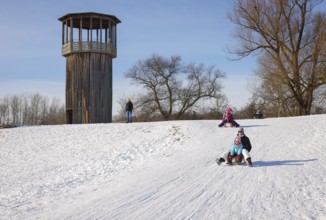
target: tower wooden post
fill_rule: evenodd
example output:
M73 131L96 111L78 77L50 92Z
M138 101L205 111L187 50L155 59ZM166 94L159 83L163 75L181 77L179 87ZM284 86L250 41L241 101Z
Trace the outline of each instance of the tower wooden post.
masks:
M121 22L117 17L110 15L89 12L87 13L78 13L68 14L58 19L62 24L62 54L66 59L66 123L105 123L112 122L112 59L117 56L117 24Z

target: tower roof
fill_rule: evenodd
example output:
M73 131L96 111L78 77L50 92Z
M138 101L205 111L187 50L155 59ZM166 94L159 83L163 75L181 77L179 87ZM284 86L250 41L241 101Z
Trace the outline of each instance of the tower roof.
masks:
M100 19L109 20L113 20L116 24L121 22L116 16L105 14L98 13L92 12L84 12L82 13L69 13L57 19L62 22L63 22L67 20L68 19L72 18L73 22L73 27L75 28L79 28L80 26L80 18L83 18L82 27L82 28L87 29L91 29L90 20L86 18L88 18L93 17L91 18L96 18L92 20L92 28L95 29L99 29L100 27ZM70 26L70 22L67 22L67 25Z

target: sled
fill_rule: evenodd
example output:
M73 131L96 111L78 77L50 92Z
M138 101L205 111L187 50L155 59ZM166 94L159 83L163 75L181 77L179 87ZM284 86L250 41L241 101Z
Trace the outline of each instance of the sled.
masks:
M233 127L235 126L231 123L226 123L225 122L224 127Z
M231 166L236 165L243 165L247 164L248 166L252 166L254 165L249 165L243 158L240 163L236 162L236 158L232 158L232 164L227 164L226 160L224 163L223 161L223 164ZM215 161L218 165L221 165L221 163L219 163L219 158L216 158Z

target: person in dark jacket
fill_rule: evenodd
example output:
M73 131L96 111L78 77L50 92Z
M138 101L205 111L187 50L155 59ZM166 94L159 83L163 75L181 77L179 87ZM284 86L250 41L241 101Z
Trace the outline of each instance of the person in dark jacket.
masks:
M255 119L262 119L263 117L263 115L260 111L259 109L254 116Z
M241 126L238 130L238 132L237 137L241 136L241 142L243 146L242 153L242 155L241 155L244 159L249 165L250 166L252 166L252 163L251 158L249 152L251 151L252 147L251 143L249 138L245 135L244 130ZM216 158L216 161L219 166L221 163L226 161L229 155L229 151L225 151L219 158Z
M133 103L132 104L131 99L129 98L127 103L126 104L126 109L127 123L132 123L132 119Z
M252 163L251 158L249 152L250 152L252 148L250 140L246 135L245 135L244 130L242 127L238 129L238 134L236 135L241 137L241 142L243 146L242 155L246 162L248 162L249 165L252 166Z

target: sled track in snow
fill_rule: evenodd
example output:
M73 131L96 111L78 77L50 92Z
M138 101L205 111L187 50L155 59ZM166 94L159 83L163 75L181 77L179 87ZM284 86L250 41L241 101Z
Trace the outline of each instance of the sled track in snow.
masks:
M237 128L218 128L216 121L195 121L146 124L127 124L129 130L123 130L123 135L119 129L112 135L126 137L126 139L117 141L128 151L118 151L111 155L119 156L116 160L116 164L124 164L125 168L117 169L113 175L106 174L108 170L102 160L103 156L96 156L110 151L97 149L96 154L89 152L82 155L92 158L91 162L99 170L92 174L92 179L78 182L64 193L40 197L39 202L34 204L37 209L27 212L21 207L21 212L15 210L8 216L17 219L49 218L54 219L191 219L325 219L326 213L325 191L326 169L322 159L326 158L325 150L326 138L322 129L326 126L326 115L305 117L257 120L238 120L245 128L245 133L249 136L253 146L251 154L254 166L241 165L229 166L224 163L219 167L215 162L215 157L229 147L236 134ZM102 147L106 144L99 141ZM135 138L129 132L134 132ZM104 125L100 129L106 129ZM106 131L112 131L112 127Z

